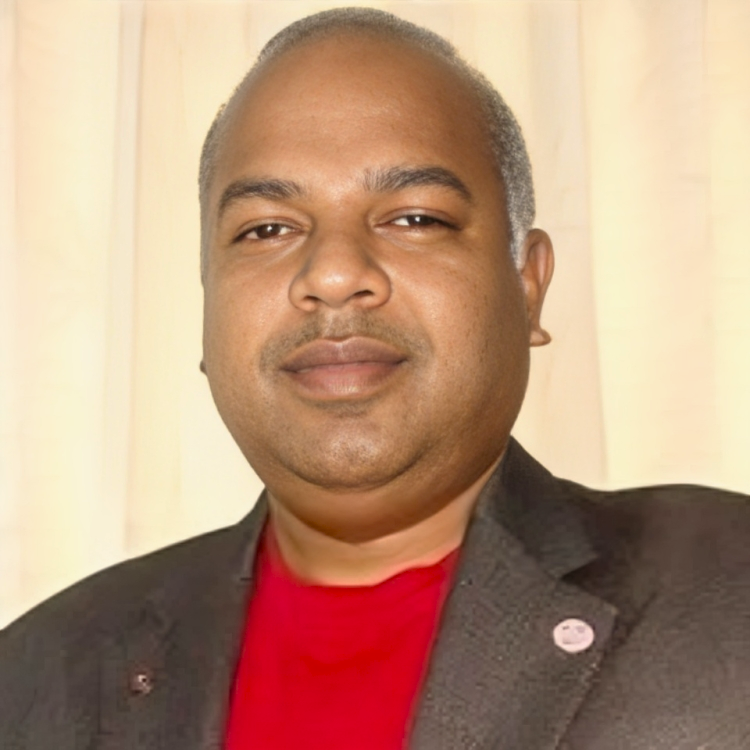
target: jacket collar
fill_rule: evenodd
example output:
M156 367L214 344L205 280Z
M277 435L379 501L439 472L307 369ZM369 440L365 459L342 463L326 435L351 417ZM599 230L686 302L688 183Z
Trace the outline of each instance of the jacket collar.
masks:
M521 544L526 553L535 559L541 567L554 577L562 577L592 562L597 556L584 524L584 515L572 502L564 485L524 450L517 441L511 438L502 462L483 490L478 499L475 518L500 525Z

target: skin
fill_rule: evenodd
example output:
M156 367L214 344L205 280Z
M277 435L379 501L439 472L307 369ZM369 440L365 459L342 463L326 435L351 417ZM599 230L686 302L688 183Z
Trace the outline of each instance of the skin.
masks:
M471 91L441 60L402 43L356 33L304 44L266 65L249 83L233 107L204 210L208 262L205 280L204 363L215 402L228 428L268 490L272 522L286 563L306 580L330 584L373 584L407 568L434 563L461 543L477 495L503 454L527 385L530 346L550 341L540 324L540 310L554 268L548 235L534 229L526 239L519 269L510 256L503 193Z

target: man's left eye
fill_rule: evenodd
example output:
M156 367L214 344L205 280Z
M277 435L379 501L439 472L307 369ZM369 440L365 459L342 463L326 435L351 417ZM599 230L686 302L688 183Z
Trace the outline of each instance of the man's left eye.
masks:
M432 216L421 214L409 214L395 219L392 223L398 226L403 226L411 228L419 228L428 227L434 225L441 225L445 226L446 223Z

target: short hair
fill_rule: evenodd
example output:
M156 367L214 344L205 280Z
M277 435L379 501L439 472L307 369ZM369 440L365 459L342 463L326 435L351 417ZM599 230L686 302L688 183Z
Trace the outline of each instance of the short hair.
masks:
M341 33L354 32L389 38L411 44L445 61L470 87L477 98L481 113L488 130L489 144L504 191L512 256L519 263L522 244L535 218L535 201L530 161L520 126L507 104L485 76L461 58L457 50L449 41L435 33L384 11L368 8L350 7L322 11L294 22L280 31L265 44L254 64L236 88L228 101L220 108L207 133L201 153L199 175L199 193L204 225L208 191L214 173L217 154L223 139L231 106L242 92L246 84L261 66L303 43L331 37ZM205 272L207 250L204 227L202 234L201 269Z

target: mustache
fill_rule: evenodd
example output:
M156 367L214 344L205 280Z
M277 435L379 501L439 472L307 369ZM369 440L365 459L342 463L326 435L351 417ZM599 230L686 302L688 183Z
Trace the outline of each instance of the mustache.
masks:
M305 321L298 329L269 341L262 349L260 359L261 370L274 370L299 347L319 339L343 340L354 337L363 337L378 340L395 348L404 354L407 359L416 359L424 357L431 352L431 347L426 337L415 332L392 325L369 313L355 313L346 316L326 319L322 316L313 317Z

